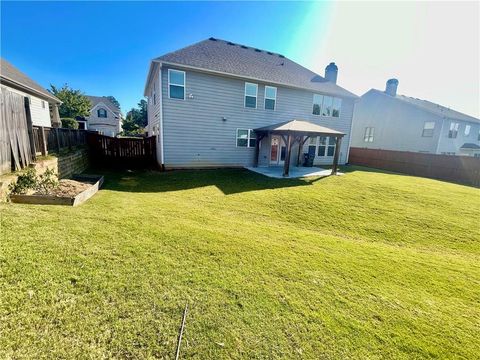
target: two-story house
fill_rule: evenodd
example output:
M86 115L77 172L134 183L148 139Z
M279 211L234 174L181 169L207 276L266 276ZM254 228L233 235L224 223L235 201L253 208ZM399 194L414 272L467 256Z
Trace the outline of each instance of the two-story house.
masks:
M250 166L254 164L257 141L256 129L293 120L304 120L298 124L312 123L345 134L341 146L339 164L346 163L348 152L354 103L357 96L336 84L338 68L332 63L327 67L325 78L305 68L282 55L214 38L211 38L159 57L151 62L144 93L148 98L148 133L157 136L157 157L160 165L167 168L222 167ZM285 137L276 135L263 136L259 144L258 166L283 165L286 155ZM312 136L303 145L303 152L309 152L315 156L314 165L332 164L335 151L335 140L326 136ZM296 154L292 154L291 159L297 159Z
M93 131L97 131L101 134L114 137L121 131L121 128L123 116L120 109L107 97L92 96L86 95L86 96L91 102L90 114L88 117L76 119L79 124L79 128Z
M480 119L475 118L443 106L424 100L397 94L398 80L390 78L387 82L385 91L373 89L364 94L355 106L351 146L355 147L390 150L418 152L435 154L480 156Z

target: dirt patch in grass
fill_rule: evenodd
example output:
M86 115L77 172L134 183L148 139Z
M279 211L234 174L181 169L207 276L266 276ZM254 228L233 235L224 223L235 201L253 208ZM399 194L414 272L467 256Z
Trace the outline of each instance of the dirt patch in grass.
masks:
M59 185L50 192L49 195L60 197L74 197L89 188L93 183L88 181L80 181L68 179L63 179L59 181ZM36 194L41 194L37 192Z

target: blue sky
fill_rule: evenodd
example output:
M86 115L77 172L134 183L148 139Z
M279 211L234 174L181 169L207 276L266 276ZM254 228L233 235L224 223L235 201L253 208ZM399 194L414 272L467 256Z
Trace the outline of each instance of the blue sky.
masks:
M372 87L382 89L387 78L394 77L400 80L399 93L431 100L478 117L480 113L479 92L480 33L478 3L357 3L302 2L292 3L174 2L9 2L1 1L1 55L45 87L66 83L90 95L114 95L120 102L124 111L134 106L143 96L143 89L150 59L212 36L280 53L321 74L329 61L335 61L339 67L339 85L360 95Z

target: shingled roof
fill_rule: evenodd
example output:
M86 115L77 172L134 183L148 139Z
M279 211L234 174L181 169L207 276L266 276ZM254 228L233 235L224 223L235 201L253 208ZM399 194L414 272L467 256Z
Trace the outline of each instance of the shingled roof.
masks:
M44 88L14 66L9 62L2 58L0 58L0 77L1 83L6 85L18 88L23 91L36 95L41 98L45 98L56 103L62 103L59 99L49 92Z
M357 98L356 95L331 82L329 82L323 77L313 72L280 54L254 48L215 38L211 38L159 57L152 61L190 67L212 71L265 82L310 90L345 97Z
M108 98L104 96L94 96L86 95L86 96L90 101L92 104L92 108L96 106L97 104L101 102L106 105L109 109L118 115L121 112L119 108Z
M429 101L403 95L397 95L393 98L419 108L439 116L455 120L466 121L480 123L480 119L470 116L449 108ZM374 89L369 90L374 91L390 97L392 96L385 94L385 92L380 90Z

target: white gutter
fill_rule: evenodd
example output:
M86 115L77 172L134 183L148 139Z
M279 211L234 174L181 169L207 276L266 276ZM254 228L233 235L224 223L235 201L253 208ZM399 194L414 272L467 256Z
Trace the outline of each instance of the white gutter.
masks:
M353 125L355 113L355 105L357 101L354 101L353 104L351 122L349 137L349 140L346 157L346 163L349 163L349 154L351 145L352 137Z
M440 129L440 133L438 137L436 150L435 153L436 154L438 154L439 149L440 145L440 142L442 138L443 128L444 130L444 124L446 119L444 116L442 119L442 125Z

